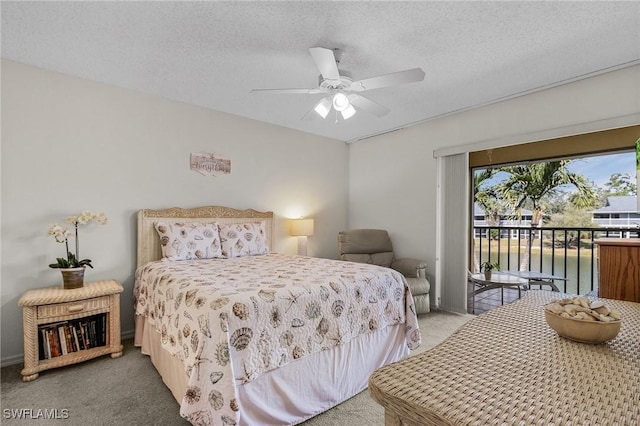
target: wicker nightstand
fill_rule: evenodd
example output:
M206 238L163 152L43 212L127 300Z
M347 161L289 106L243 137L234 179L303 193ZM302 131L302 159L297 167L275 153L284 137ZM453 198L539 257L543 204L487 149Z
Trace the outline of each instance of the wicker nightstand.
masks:
M52 287L26 291L17 303L23 308L24 344L24 367L21 373L25 382L36 379L41 371L77 363L107 354L114 358L121 357L123 348L120 336L120 294L123 290L122 285L113 279L85 284L82 288L72 289L64 289L60 287Z

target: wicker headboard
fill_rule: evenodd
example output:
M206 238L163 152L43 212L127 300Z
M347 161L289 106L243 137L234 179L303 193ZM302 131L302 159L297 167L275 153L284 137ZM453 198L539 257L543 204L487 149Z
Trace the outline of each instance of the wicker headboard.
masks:
M161 250L159 237L154 227L154 222L161 221L174 221L179 218L185 221L209 223L216 222L221 224L265 221L266 234L269 250L273 252L273 243L272 239L273 229L273 212L261 212L251 209L241 210L219 206L208 206L189 209L175 208L160 210L141 209L138 213L137 246L137 268L148 262L161 259Z

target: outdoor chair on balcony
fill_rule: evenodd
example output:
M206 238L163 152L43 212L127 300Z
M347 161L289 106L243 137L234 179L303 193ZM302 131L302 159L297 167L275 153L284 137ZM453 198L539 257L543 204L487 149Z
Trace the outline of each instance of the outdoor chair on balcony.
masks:
M341 260L373 264L394 269L403 274L406 279L414 299L416 314L428 313L430 309L430 300L429 296L430 284L426 277L426 262L421 260L406 258L396 259L390 238L386 230L372 229L357 229L338 232L338 247Z

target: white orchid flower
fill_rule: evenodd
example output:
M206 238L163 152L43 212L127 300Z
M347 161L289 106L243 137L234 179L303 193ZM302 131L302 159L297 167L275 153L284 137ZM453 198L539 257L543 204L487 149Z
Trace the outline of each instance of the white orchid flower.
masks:
M81 259L79 255L78 225L81 224L85 225L95 221L102 225L107 224L107 216L103 213L93 213L87 210L83 210L80 215L67 217L66 221L74 226L74 233L63 227L57 224L53 224L48 231L48 235L54 236L57 242L66 244L66 259L62 258L57 258L57 263L51 264L50 267L55 268L62 268L84 266L93 267L90 259ZM75 253L69 251L69 237L75 236Z
M99 214L94 214L92 217L95 221L102 225L105 225L107 222L107 218L105 214L103 213L97 213Z
M78 217L78 223L83 224L87 224L91 221L93 217L93 213L87 210L84 210Z
M48 231L48 235L54 236L57 242L61 243L65 242L70 235L71 235L68 229L61 226L57 224L53 224Z

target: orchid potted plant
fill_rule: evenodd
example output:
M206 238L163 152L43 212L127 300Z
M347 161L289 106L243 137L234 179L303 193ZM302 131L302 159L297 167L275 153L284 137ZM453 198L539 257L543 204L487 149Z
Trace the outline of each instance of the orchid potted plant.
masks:
M89 211L83 211L80 215L67 217L66 221L73 226L73 233L67 228L57 224L53 224L48 231L48 235L53 236L58 243L64 243L66 256L56 258L56 262L49 265L51 268L60 269L63 276L64 288L74 288L83 287L84 271L86 266L93 268L89 258L81 259L79 253L79 246L78 229L79 225L87 225L92 222L96 222L103 226L107 223L107 219L104 213L93 213ZM75 237L75 253L69 250L69 237Z

